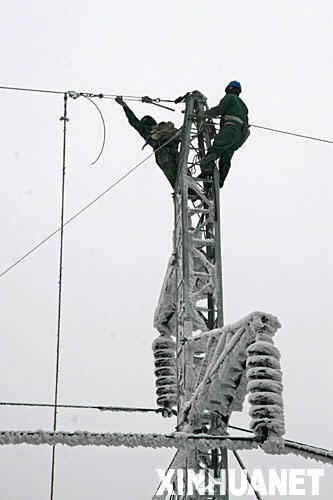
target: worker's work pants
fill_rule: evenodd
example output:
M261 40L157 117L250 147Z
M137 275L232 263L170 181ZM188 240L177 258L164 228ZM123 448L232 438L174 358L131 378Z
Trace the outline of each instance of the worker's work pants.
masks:
M156 152L155 156L156 162L161 169L171 185L173 189L176 183L178 167L179 156L177 152L173 150L169 151L166 151L162 150Z
M220 181L220 187L222 187L227 176L231 165L231 160L234 153L241 145L243 140L242 125L237 123L233 124L227 124L222 126L214 141L213 145L209 148L206 155L213 154L219 159Z
M171 161L161 164L163 165L159 164L159 166L168 180L172 187L174 189L177 177L177 166L175 162Z

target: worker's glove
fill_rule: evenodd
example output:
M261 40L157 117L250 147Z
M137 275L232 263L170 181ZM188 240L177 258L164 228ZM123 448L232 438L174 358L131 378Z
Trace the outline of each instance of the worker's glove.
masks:
M123 107L127 105L126 104L122 97L123 96L117 96L115 99L116 102Z
M145 96L141 98L142 102L145 103L152 103L153 101L150 97L146 96Z

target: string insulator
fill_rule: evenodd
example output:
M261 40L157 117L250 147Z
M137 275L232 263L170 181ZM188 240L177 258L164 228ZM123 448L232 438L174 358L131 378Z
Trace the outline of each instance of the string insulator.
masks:
M250 427L253 431L255 435L263 441L272 440L278 441L283 435L285 431L284 424L284 416L282 394L282 374L279 361L280 355L279 351L274 345L272 339L262 337L248 347L247 352L247 373L250 409L250 415L252 419Z
M177 404L177 387L176 364L175 354L176 350L176 345L172 338L161 334L157 339L155 339L152 345L154 356L156 383L157 405L164 408L171 408Z

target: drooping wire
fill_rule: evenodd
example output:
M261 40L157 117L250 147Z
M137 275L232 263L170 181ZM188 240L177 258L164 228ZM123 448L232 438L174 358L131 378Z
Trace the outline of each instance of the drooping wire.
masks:
M59 264L58 298L57 329L56 356L55 392L54 399L53 432L57 430L57 410L58 398L59 376L60 346L61 322L61 310L63 265L63 251L64 229L65 190L66 153L66 144L67 124L68 120L67 115L67 101L68 97L67 93L64 93L64 111L62 119L63 121L63 144L62 167L61 203L60 230L60 241ZM52 451L51 480L51 485L50 498L53 500L54 490L55 457L55 452L56 448L53 444Z
M106 136L106 126L104 118L102 113L100 109L96 103L89 97L85 95L82 96L84 97L94 105L98 112L101 118L103 126L103 140L102 144L101 149L97 157L91 164L92 165L93 165L98 161L102 154L105 146Z
M167 145L170 142L178 135L178 132L175 134L158 148L151 153L132 168L105 190L101 194L96 197L83 207L64 223L64 227L75 219L106 194L126 178L140 166L157 152ZM40 247L60 231L61 227L59 227L51 233L40 242L37 244L5 270L0 273L0 278L3 276L16 266L32 253Z

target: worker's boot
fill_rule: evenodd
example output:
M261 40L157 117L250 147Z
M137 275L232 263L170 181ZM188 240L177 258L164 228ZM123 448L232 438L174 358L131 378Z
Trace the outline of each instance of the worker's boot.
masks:
M215 161L218 157L219 156L215 153L210 153L200 161L201 172L200 177L204 178L212 176L213 169L215 165Z

